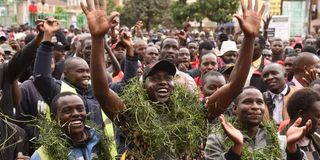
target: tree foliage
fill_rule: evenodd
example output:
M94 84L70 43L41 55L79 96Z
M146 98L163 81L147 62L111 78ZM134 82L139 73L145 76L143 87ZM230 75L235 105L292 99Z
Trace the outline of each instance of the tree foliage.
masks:
M214 21L220 23L231 21L232 19L233 14L236 13L239 8L239 1L235 0L197 0L196 2L189 4L186 3L186 0L180 0L172 3L170 7L171 15L172 13L172 18L176 21L182 23L188 17L192 20L200 21L204 18L206 18L206 17L212 21Z
M231 21L234 13L235 14L238 11L239 7L239 1L235 0L198 0L197 3L198 8L198 12L200 12L204 14L208 18L212 21L214 21L220 23Z
M169 6L171 0L160 0L162 1L156 0L129 0L124 2L124 6L121 11L121 24L127 25L128 26L132 26L139 20L143 21L147 30L149 30L159 24L160 24L167 14Z

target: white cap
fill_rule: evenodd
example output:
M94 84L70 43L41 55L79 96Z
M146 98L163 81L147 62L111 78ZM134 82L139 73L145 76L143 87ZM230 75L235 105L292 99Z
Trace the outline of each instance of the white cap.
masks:
M230 40L226 41L223 41L220 51L217 55L218 56L223 56L224 54L225 53L229 51L236 51L236 52L238 51L235 41L231 41Z

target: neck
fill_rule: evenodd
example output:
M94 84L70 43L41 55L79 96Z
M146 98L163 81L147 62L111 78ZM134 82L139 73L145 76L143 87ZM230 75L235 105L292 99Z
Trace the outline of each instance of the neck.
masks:
M281 88L274 90L270 90L272 93L277 94L281 93L285 88L287 86L284 84Z
M259 125L255 126L252 126L244 125L244 128L247 132L249 137L251 138L255 137L256 134L259 128Z
M72 140L72 141L77 142L81 142L87 139L87 136L84 130L82 131L84 132L76 133L70 133L70 135L69 135Z
M282 60L283 57L282 54L272 54L272 62L276 62L277 61Z

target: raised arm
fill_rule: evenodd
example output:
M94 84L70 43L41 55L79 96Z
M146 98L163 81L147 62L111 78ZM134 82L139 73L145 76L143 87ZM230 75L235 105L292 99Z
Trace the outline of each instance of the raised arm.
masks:
M39 22L37 25L39 32L33 40L24 47L14 56L12 60L9 61L7 69L7 75L5 75L9 77L10 82L12 82L17 79L24 70L32 63L36 53L37 49L41 42L43 38L43 30L42 30L38 27L40 26L44 23L43 22Z
M107 116L112 120L113 120L118 111L123 110L125 107L124 103L121 100L116 93L109 89L107 78L105 71L106 66L105 62L104 53L104 37L110 28L117 25L119 23L114 18L120 14L114 12L109 16L106 15L106 0L102 0L99 5L99 1L95 0L94 3L90 0L86 0L88 6L86 6L81 1L81 7L87 18L89 28L92 38L92 49L91 60L90 64L92 85L94 92L95 96L99 102L101 107Z
M42 26L40 27L42 28L44 32L44 36L43 41L37 51L37 55L35 60L33 74L35 76L35 80L34 83L36 87L45 101L48 103L50 103L52 99L56 94L60 92L60 87L59 89L54 85L56 85L55 80L52 76L51 73L51 68L53 45L51 42L51 38L53 37L55 33L60 27L59 23L54 18L50 18L50 19L44 21Z
M238 20L241 28L244 34L244 38L240 48L238 60L236 61L235 66L230 76L230 82L219 89L210 96L207 101L207 107L211 116L218 117L221 113L222 115L231 103L238 95L242 90L245 84L250 68L252 60L254 45L255 38L259 31L261 20L261 18L264 13L265 6L263 5L259 12L258 9L258 0L255 0L255 5L253 10L252 7L252 1L248 0L248 4L246 8L243 0L241 0L242 12L243 10L243 16L235 15Z

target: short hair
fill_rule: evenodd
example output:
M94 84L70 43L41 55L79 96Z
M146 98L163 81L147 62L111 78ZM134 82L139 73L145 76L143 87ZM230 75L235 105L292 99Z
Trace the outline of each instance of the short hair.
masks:
M72 62L76 61L80 61L81 60L82 61L86 61L82 58L80 57L69 57L71 58L67 58L64 63L63 70L64 71L69 70L70 66L72 63Z
M195 43L198 47L198 42L196 41L190 41L188 42L187 42L186 46L188 47L190 43Z
M211 50L214 48L214 44L213 46L212 42L208 41L203 41L205 42L200 43L198 49L199 56L203 55L202 54L201 51L202 49Z
M295 52L293 52L285 56L288 57L295 57L299 55Z
M199 55L199 61L200 65L198 66L200 66L202 61L202 57L209 54L213 54L217 59L218 62L218 56L212 52L210 52L208 53Z
M303 47L303 48L301 52L309 52L315 54L316 54L317 51L316 50L313 46L307 46Z
M160 52L162 50L163 46L163 42L168 39L173 39L177 41L180 49L180 45L177 39L173 37L169 37L171 36L165 38L161 41L160 46Z
M51 115L55 116L57 115L57 111L59 103L59 99L63 97L68 96L75 95L81 98L82 99L80 96L72 92L66 91L68 92L63 92L56 95L53 99L51 103L50 112L51 110Z
M253 86L246 86L248 87L244 87L240 93L238 95L233 101L234 104L237 105L238 105L239 101L239 97L245 90L250 89L255 89L259 91L260 93L261 91L259 89Z
M80 50L82 50L84 48L86 40L87 41L88 40L92 40L92 39L91 35L84 35L84 36L80 38L80 42L81 46L80 44Z
M224 77L220 72L214 71L212 70L208 72L201 77L202 81L202 84L205 84L206 82L206 78L210 76L216 76L216 77L220 76Z
M287 105L287 111L290 118L291 119L296 119L298 115L299 110L301 110L305 112L307 112L310 108L316 101L320 101L320 94L310 88L305 88L295 92L289 99Z

